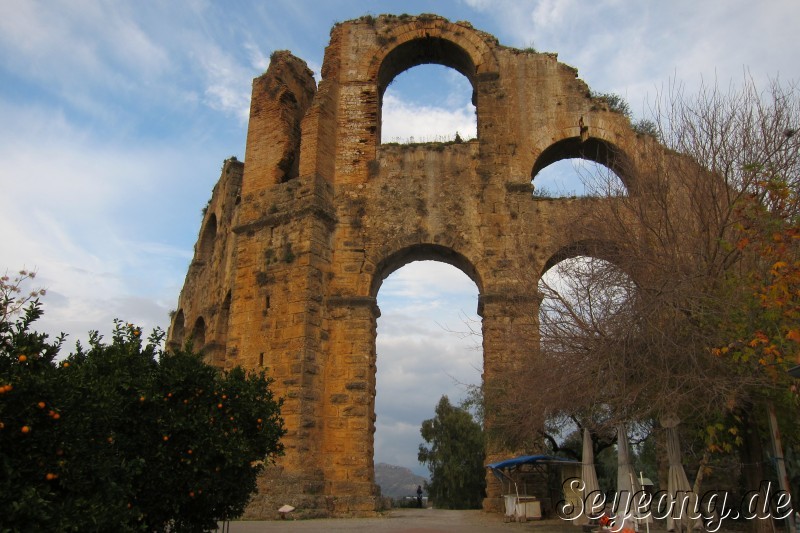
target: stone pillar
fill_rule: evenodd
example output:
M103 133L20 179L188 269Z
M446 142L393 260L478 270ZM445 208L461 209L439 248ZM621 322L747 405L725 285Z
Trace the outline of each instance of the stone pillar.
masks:
M331 326L328 344L328 358L324 374L323 421L322 465L326 482L325 492L330 510L337 516L362 516L374 514L377 507L377 488L374 484L373 454L375 423L374 409L376 388L376 355L375 344L377 321L379 311L374 297L331 297L327 303Z
M492 415L494 402L503 402L507 397L508 389L506 380L513 379L524 366L538 351L539 334L538 327L538 315L540 299L538 295L524 292L529 288L515 289L501 292L485 293L480 296L478 311L482 318L483 345L484 355L483 384L486 406L485 426L490 437L487 442L486 463L494 462L524 453L531 450L510 449L491 438L493 420ZM503 503L500 484L487 468L487 495L483 504L484 510L496 512L502 511Z

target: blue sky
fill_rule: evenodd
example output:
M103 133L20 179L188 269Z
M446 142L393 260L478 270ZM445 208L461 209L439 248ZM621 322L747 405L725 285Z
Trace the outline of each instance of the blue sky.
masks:
M454 20L465 20L494 35L505 45L558 53L596 91L624 95L637 117L646 116L647 103L677 79L690 92L704 80L726 87L748 75L763 86L769 77L800 81L797 32L800 4L795 0L624 1L620 0L460 0L431 2L282 0L219 2L191 0L165 2L62 0L0 0L0 229L0 270L38 269L38 284L48 288L41 330L70 333L70 344L93 328L108 332L115 316L148 327L168 325L167 311L174 308L199 230L201 209L208 199L223 160L233 155L243 159L251 80L266 69L271 51L288 48L318 73L332 24L366 14L432 12ZM450 267L420 262L400 270L386 281L378 298L383 314L379 325L378 424L376 460L415 467L420 421L431 416L439 395L461 396L455 381L478 382L482 358L473 338L462 339L445 329L463 329L462 315L474 315L477 293L473 283ZM468 137L472 121L465 82L457 73L432 67L399 76L386 95L384 139L460 134Z

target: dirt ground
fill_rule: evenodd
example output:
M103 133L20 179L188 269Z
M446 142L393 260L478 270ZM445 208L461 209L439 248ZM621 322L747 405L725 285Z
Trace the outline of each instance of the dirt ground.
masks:
M522 523L510 522L506 523L502 514L488 513L478 510L448 510L411 508L391 510L381 517L371 518L349 519L278 520L272 521L239 521L229 523L229 529L224 529L221 524L218 532L242 533L313 532L331 533L344 532L414 533L547 533L582 533L582 528L574 524L557 518L537 521L532 520ZM731 522L719 529L720 533L742 532L748 528L745 522ZM662 521L640 530L640 533L665 533L665 527ZM782 526L778 526L778 531L785 531Z
M515 533L527 532L544 533L580 533L581 528L560 520L529 521L524 523L504 523L503 514L487 513L479 510L471 511L443 510L430 509L395 509L378 518L342 519L286 520L249 522L243 521L230 523L230 533L293 532L323 532L327 533L344 532L428 533L490 533L494 532Z

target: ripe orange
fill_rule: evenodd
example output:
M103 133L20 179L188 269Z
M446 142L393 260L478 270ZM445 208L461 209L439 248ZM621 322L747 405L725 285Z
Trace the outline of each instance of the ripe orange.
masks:
M57 474L51 473L47 473L46 476L46 480L51 481L51 480L55 480L58 477Z
M40 409L44 409L46 406L45 402L41 401L37 403L37 405Z
M30 426L24 425L23 427L22 425L21 431L23 434L27 434L30 433L31 429Z
M25 355L21 355L18 357L18 361L21 363L23 363L27 361L27 356Z
M163 437L163 441L165 441L165 442L169 440L169 436L165 435Z

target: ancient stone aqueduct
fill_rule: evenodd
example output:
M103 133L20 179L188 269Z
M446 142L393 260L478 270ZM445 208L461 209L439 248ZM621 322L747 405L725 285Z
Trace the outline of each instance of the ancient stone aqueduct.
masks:
M373 460L377 295L383 279L410 261L430 259L455 265L477 284L482 322L485 384L526 355L512 339L537 325L537 279L522 279L513 272L543 272L556 261L581 251L581 235L576 235L572 222L599 205L586 199L541 199L534 197L532 181L543 167L564 158L583 157L615 169L629 189L647 175L648 158L665 153L651 137L636 134L627 118L594 99L574 68L558 62L555 55L509 48L465 22L451 22L435 15L385 16L336 24L325 53L319 86L304 62L287 52L275 52L267 72L254 80L245 161L227 160L208 206L168 338L174 346L191 336L212 362L222 367L268 368L277 394L285 398L286 454L263 478L247 516L272 517L279 506L288 502L311 516L367 514L377 507ZM401 72L427 62L452 67L471 81L477 114L477 139L457 144L381 145L381 101L387 85ZM486 508L496 505L499 488L490 482ZM487 450L490 459L499 457L499 450Z

